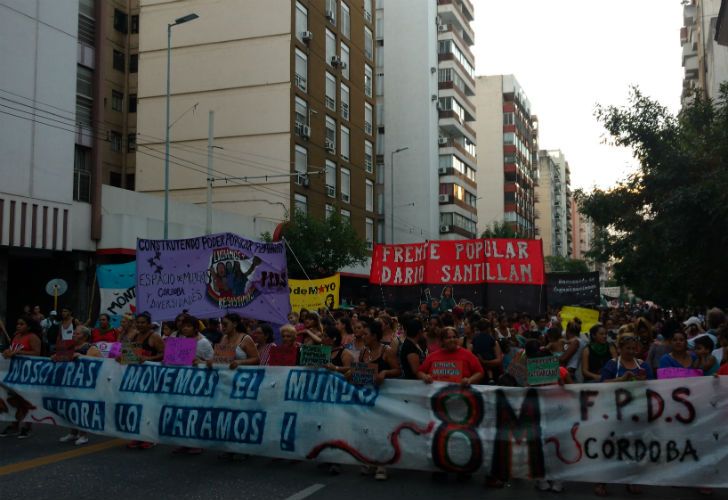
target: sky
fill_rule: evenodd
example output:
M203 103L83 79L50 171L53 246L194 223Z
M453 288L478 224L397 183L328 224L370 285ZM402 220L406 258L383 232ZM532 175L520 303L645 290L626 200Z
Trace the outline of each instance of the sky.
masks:
M595 105L626 105L630 86L634 85L676 113L679 109L683 73L679 32L682 25L682 6L679 0L473 0L476 15L474 20L476 71L477 75L514 74L530 101L532 110L539 118L540 149L561 149L570 163L572 188L609 188L637 167L629 150L602 144L606 133L594 116Z

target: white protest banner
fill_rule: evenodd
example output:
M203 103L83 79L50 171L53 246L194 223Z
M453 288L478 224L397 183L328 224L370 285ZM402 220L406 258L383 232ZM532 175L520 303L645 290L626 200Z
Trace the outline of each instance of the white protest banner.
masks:
M350 385L341 375L320 368L252 367L210 369L149 363L123 366L109 359L85 358L62 364L47 359L17 356L0 362L0 420L11 421L18 412L28 422L43 422L82 429L102 435L292 459L315 459L331 463L360 463L421 470L490 474L499 478L545 478L563 480L728 488L728 431L723 430L728 411L728 377L702 377L641 382L515 388L476 386L464 388L454 384L388 380L380 387ZM7 393L6 387L24 399Z

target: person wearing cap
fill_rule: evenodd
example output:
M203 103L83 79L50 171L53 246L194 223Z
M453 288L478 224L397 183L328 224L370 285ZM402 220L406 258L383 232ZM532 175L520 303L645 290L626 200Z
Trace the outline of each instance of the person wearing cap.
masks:
M720 326L726 323L726 317L724 312L718 308L712 308L707 312L706 321L708 329L707 331L698 333L688 340L688 347L690 350L694 349L695 345L694 341L698 338L705 336L707 336L712 340L714 348L718 347L718 342L717 331ZM699 321L698 318L692 317L685 322L687 328L687 323L694 319Z

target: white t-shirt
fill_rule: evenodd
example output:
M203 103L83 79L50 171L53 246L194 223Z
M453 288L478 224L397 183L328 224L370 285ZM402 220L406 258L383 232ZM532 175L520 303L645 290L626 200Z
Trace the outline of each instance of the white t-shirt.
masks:
M69 341L73 340L73 333L75 329L72 321L68 327L64 327L62 323L59 324L59 336L62 341Z
M205 337L201 335L198 335L196 347L196 358L204 361L211 360L214 356L214 350L212 345L210 341Z
M712 356L714 356L719 366L721 364L723 357L723 349L722 347L712 351Z

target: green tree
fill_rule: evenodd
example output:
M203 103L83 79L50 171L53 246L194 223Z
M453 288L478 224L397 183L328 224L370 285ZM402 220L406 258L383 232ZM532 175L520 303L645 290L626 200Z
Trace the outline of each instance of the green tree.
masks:
M284 224L280 236L285 239L292 250L286 248L288 271L290 277L297 279L304 279L307 274L312 279L328 276L349 265L353 265L365 262L368 255L365 241L358 236L348 219L342 218L336 210L325 220L318 219L297 210ZM261 236L264 241L273 241L270 233L265 233Z
M485 231L481 234L481 238L518 238L522 236L510 225L504 221L502 222L494 222L484 230Z
M631 148L639 164L638 170L608 190L595 189L590 193L581 193L581 212L590 217L597 227L593 249L589 256L601 262L613 257L615 278L638 294L666 306L693 305L724 305L728 303L728 267L724 264L728 251L728 85L723 84L719 98L711 101L698 94L676 117L657 102L646 97L636 88L632 89L628 107L597 107L596 116L611 136L614 144Z
M545 256L545 261L548 272L584 273L591 271L589 270L587 263L583 260L573 259L561 256Z

